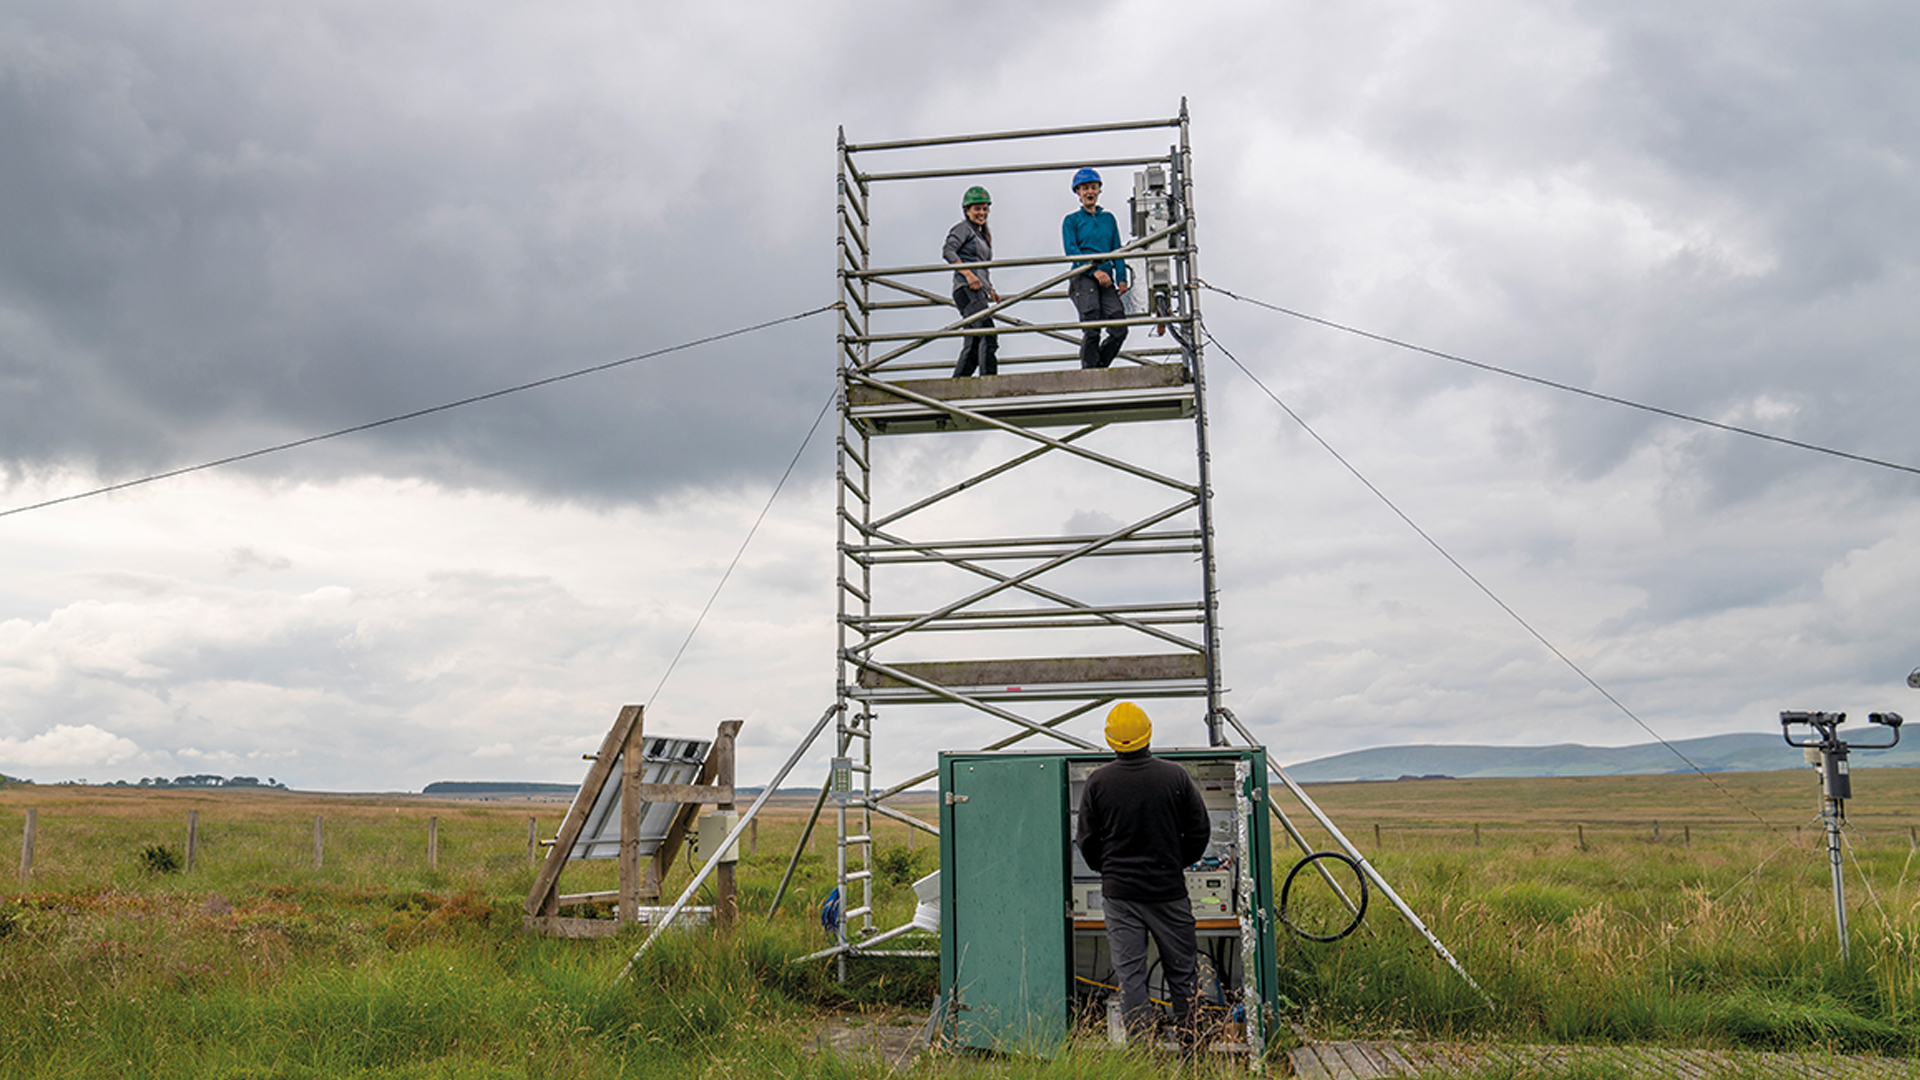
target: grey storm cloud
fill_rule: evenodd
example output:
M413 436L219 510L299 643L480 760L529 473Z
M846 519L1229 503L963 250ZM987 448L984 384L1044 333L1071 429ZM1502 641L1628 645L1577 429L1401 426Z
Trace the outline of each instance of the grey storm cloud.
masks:
M534 90L485 68L414 71L413 79L448 78L450 102L409 83L405 54L289 12L284 26L225 10L189 27L165 10L100 12L47 4L6 29L0 66L0 182L0 375L0 452L21 468L77 459L121 476L343 426L642 352L825 303L827 183L788 184L777 205L807 230L769 230L747 159L758 131L703 132L699 111L630 114L577 88ZM391 430L256 467L271 475L372 471L567 493L643 494L674 477L684 481L764 468L797 433L778 421L826 392L831 333L825 318L598 379ZM831 127L822 118L810 133L816 174L830 163Z
M946 87L912 75L926 27L897 14L862 19L828 6L812 32L827 51L805 65L765 65L771 45L677 16L634 59L667 72L634 82L656 105L633 110L597 82L415 5L384 21L351 4L276 15L211 8L186 21L167 11L44 4L17 13L0 52L0 182L11 195L0 208L0 453L20 468L77 460L123 476L378 418L814 307L828 299L830 138L837 112L886 132L910 126L917 101L939 101ZM1318 29L1349 40L1350 71L1314 124L1346 126L1393 164L1441 180L1536 186L1575 177L1601 198L1635 202L1684 241L1652 275L1618 276L1525 229L1476 236L1483 220L1438 213L1421 228L1460 258L1465 287L1493 304L1462 325L1408 294L1359 314L1472 356L1714 417L1769 396L1795 406L1781 433L1912 460L1920 449L1898 421L1913 401L1877 390L1916 343L1890 298L1911 291L1915 270L1914 67L1893 43L1915 38L1915 16L1881 4L1820 13L1778 4L1689 13L1588 6L1544 48L1527 36L1535 21L1494 6L1446 20L1390 19L1369 35L1333 15ZM574 496L626 497L776 467L811 399L824 398L831 329L823 318L592 381L374 433L251 468L275 476L373 471ZM1565 401L1544 438L1571 470L1591 477L1614 467L1663 422ZM1392 380L1394 395L1423 395L1486 376L1424 369ZM1041 50L1018 33L1042 19L999 11L1010 60ZM699 66L665 43L675 31L732 49ZM1222 53L1253 58L1275 31L1259 24ZM801 84L836 69L889 93Z

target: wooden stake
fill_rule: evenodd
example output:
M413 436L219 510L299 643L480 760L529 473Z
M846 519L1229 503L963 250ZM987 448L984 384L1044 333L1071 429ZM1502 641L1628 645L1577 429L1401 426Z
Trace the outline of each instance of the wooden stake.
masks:
M1382 849L1381 828L1380 824L1376 822L1373 826L1376 852Z
M29 881L32 871L37 825L37 809L29 808L25 812L25 819L19 871L19 879L23 884Z
M323 865L323 838L324 832L323 817L317 815L312 818L312 844L313 866L314 870L320 870Z
M749 843L749 858L757 856L757 846L759 818L755 817L750 821L748 833Z
M529 865L534 865L537 861L538 842L537 837L537 818L529 815L527 822L528 826L527 833L527 858Z
M1584 837L1584 827L1581 825L1576 825L1578 848L1583 852L1587 850L1586 843Z
M1691 839L1690 834L1690 825L1683 827L1684 846L1690 850Z
M430 816L428 824L428 844L427 859L429 869L437 869L439 860L438 816Z
M715 867L715 890L714 921L720 927L730 927L736 923L738 915L736 883L736 863L722 862ZM740 721L722 721L718 727L715 746L715 784L731 790L735 780L735 737L740 725ZM716 805L718 811L734 811L735 803L729 802Z
M1653 841L1658 842L1660 838L1660 832L1658 820L1653 821Z
M1480 824L1476 822L1473 826L1473 847L1480 847L1481 838L1480 831Z
M185 870L189 873L194 869L197 857L198 837L198 810L189 810L188 827L186 847Z

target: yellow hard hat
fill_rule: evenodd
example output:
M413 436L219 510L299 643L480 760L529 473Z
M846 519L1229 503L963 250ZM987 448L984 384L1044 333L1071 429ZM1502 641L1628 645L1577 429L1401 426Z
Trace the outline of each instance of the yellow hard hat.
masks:
M1107 717L1105 735L1107 743L1116 752L1124 753L1142 749L1150 743L1152 724L1146 713L1137 705L1128 701L1122 701L1113 706Z

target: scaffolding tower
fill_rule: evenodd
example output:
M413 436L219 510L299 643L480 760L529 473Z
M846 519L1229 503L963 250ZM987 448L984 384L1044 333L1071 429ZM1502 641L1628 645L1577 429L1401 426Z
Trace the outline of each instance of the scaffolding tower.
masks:
M678 913L829 725L836 734L833 762L767 912L776 913L829 798L835 807L837 901L826 906L835 942L808 959L836 957L843 979L848 956L938 956L937 951L892 944L905 935L934 928L920 911L909 924L882 931L875 923L874 824L882 818L938 837L938 827L896 806L899 797L939 774L930 767L884 784L876 780L875 738L889 733L918 752L987 729L999 734L978 749L998 751L1034 738L1099 750L1067 725L1122 699L1186 699L1197 708L1154 710L1157 746L1259 744L1222 700L1203 342L1189 114L1184 100L1174 118L865 143L837 139L838 389L836 697L657 924L643 952ZM947 191L999 177L1022 178L1050 209L1011 223L1021 235L965 269L999 271L1000 296L981 314L961 316L945 285L961 266L900 254L930 248L931 235L902 242L902 221L925 222L925 190L916 209L882 201L880 191L943 182ZM1073 174L1085 166L1104 171L1105 208L1116 211L1130 180L1119 249L1069 255L1051 236ZM1370 862L1276 761L1267 770L1331 839L1358 876L1371 883L1486 1004L1492 1000ZM1134 286L1123 318L1083 321L1067 297L1069 280L1113 259L1126 260ZM941 377L951 363L927 347L995 334L1007 374ZM1265 807L1357 925L1362 913L1270 790ZM1082 368L1082 334L1125 327L1129 336L1110 368ZM1058 508L1080 494L1103 509L1059 523ZM961 463L957 475L930 482L930 462ZM987 147L1000 160L974 160ZM1052 525L1031 525L1051 509Z
M1016 729L984 747L998 750L1035 737L1095 749L1066 725L1119 699L1193 699L1191 728L1170 712L1160 722L1169 742L1203 736L1208 745L1223 745L1215 576L1189 118L1183 101L1179 115L1166 119L906 140L838 144L839 386L836 755L816 812L834 800L840 905L833 955L926 955L877 947L905 930L876 934L873 824L884 818L937 835L937 828L889 803L935 775L932 768L885 784L876 779L875 742L932 707L941 731L968 731L965 718L992 718ZM1067 255L1049 233L996 244L993 261L965 265L994 273L1001 298L987 309L991 330L958 316L946 286L958 267L942 261L889 262L882 192L900 186L943 182L950 188L1024 174L1044 175L1059 211L1075 210L1068 178L1082 166L1103 170L1103 202L1132 236L1110 255ZM1057 467L1104 507L1126 503L1124 518L1096 512L1091 528L1035 530L1016 523L1059 508L1056 498L1021 481L1046 465ZM1083 323L1067 298L1067 283L1109 258L1127 259L1132 284L1124 318ZM983 334L998 335L1000 375L943 378L954 362L928 347ZM967 459L965 475L930 490L917 485L930 437L949 439L978 432L942 460ZM1129 337L1110 368L1081 368L1082 333L1126 326ZM1119 437L1141 424L1174 429L1188 436ZM966 160L986 147L998 152L995 161Z

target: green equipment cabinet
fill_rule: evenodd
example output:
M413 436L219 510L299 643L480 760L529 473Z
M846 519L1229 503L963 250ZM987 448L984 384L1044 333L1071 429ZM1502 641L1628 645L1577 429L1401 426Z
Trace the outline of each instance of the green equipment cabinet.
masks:
M941 848L941 1022L945 1035L959 1045L994 1050L1050 1054L1063 1044L1078 1016L1103 1018L1113 979L1104 926L1099 877L1082 862L1074 845L1078 802L1087 775L1113 758L1099 752L1039 753L944 752L939 756ZM1207 854L1186 872L1199 935L1201 995L1209 1018L1208 1039L1214 1048L1244 1050L1257 1062L1276 1021L1277 976L1264 747L1155 750L1189 770L1202 792L1214 832Z

